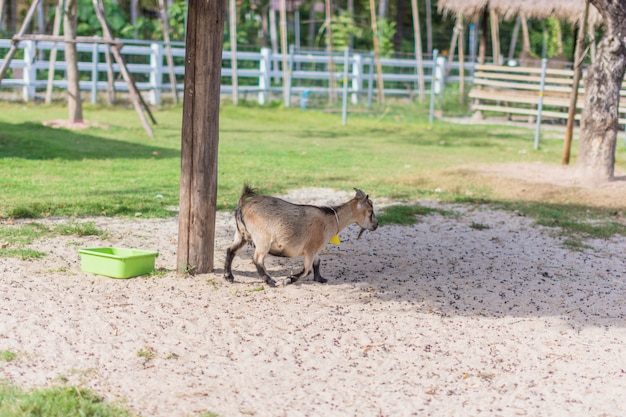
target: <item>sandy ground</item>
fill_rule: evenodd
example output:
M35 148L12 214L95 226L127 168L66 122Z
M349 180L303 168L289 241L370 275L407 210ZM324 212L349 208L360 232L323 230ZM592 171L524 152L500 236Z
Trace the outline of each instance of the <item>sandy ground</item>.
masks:
M287 287L266 288L257 277L247 248L234 262L235 284L229 284L222 279L222 263L235 227L231 213L219 213L217 221L216 270L213 274L181 276L171 272L155 276L118 280L82 272L77 251L80 247L117 246L159 250L156 267L174 270L176 259L177 219L153 220L106 218L84 219L111 233L108 238L56 237L37 241L32 247L49 255L41 261L0 258L0 349L19 353L15 361L0 362L0 378L25 387L70 383L86 386L144 416L190 416L207 410L223 416L626 416L626 238L585 242L592 247L581 252L566 249L551 231L534 226L530 219L510 213L465 206L424 203L456 212L454 216L429 215L411 227L385 226L356 240L358 226L343 230L339 247L329 244L322 256L322 274L330 280L326 285L313 282L311 277ZM271 275L282 278L300 267L299 261L273 258L267 263ZM330 190L307 190L319 197L319 204L336 203L350 196ZM46 219L45 223L65 223L70 219ZM301 190L288 197L296 201L304 194Z

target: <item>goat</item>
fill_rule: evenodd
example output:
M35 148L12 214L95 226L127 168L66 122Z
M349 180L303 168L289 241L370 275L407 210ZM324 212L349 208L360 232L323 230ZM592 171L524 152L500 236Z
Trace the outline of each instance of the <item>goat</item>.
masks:
M276 286L276 281L269 276L264 265L264 259L268 253L275 256L290 257L303 256L303 270L287 278L285 284L293 283L309 274L312 266L315 282L324 283L328 281L320 275L320 262L319 253L326 244L348 225L355 223L362 227L357 240L365 230L373 231L379 226L375 216L372 202L364 192L355 188L356 196L349 201L336 207L320 207L312 205L298 205L274 197L259 195L249 186L245 185L235 212L236 228L233 244L227 249L224 270L224 279L233 283L232 264L233 259L246 243L253 243L255 249L253 260L259 275L269 286Z

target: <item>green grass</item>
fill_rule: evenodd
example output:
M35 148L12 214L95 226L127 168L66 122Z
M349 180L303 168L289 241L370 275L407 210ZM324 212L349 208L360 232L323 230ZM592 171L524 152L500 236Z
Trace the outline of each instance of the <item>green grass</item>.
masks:
M581 202L582 207L596 207L602 220L588 223L589 214L575 209L576 204L567 201L567 191L550 200L526 190L511 192L511 185L486 181L471 168L485 164L524 162L560 163L563 142L544 133L539 151L533 150L533 130L513 127L476 125L459 125L437 121L430 126L425 108L413 105L391 105L383 109L349 114L347 126L342 126L340 115L275 106L263 108L244 104L239 106L223 105L220 112L220 131L217 209L233 210L244 182L248 182L262 192L274 194L301 187L326 187L347 190L358 187L375 197L385 197L397 202L425 199L470 203L489 203L515 210L518 205L541 224L557 218L559 227L586 227L580 234L623 233L619 223L611 225L611 210L598 207L598 201ZM81 131L56 130L42 126L41 121L67 118L64 107L0 103L0 111L4 116L0 122L0 219L98 215L115 216L169 217L175 215L179 195L182 110L180 106L153 109L157 122L154 139L146 136L135 113L130 109L85 106L85 119L107 125L109 129L89 129ZM529 209L532 204L538 207L552 204L557 213L552 215ZM619 145L617 153L618 169L626 154L624 147ZM447 95L442 102L453 108L454 95ZM4 226L0 226L0 243L8 239L2 237Z
M8 362L12 361L17 358L17 354L16 353L9 350L3 350L5 351L0 351L0 361Z
M617 221L624 215L621 211L596 208L583 205L518 202L499 202L492 204L496 207L516 212L534 219L537 225L559 229L559 233L571 238L585 238L606 239L617 234L626 236L626 225Z
M426 207L419 205L392 205L384 208L383 212L377 215L377 218L381 226L392 224L405 225L412 225L418 221L418 216L423 216L435 213L443 215L450 215L451 212L444 210Z
M28 246L35 240L42 237L60 235L93 236L107 237L106 232L97 228L93 222L85 222L83 223L73 222L66 224L51 226L36 222L30 222L18 225L6 225L0 226L0 257L14 257L24 259L38 259L44 257L45 253L28 248Z
M231 209L235 205L243 183L247 181L267 192L274 193L301 186L323 186L349 190L355 185L371 194L398 199L413 199L434 194L428 172L475 162L548 160L557 153L559 145L548 143L543 151L532 152L532 139L513 130L498 129L486 134L484 127L462 126L437 123L431 127L416 107L394 107L382 117L374 114L350 117L347 126L342 126L340 116L296 109L223 106L220 118L219 176L218 209ZM64 108L0 103L0 112L7 115L0 123L0 157L3 165L0 183L5 198L0 203L0 218L34 218L50 216L91 215L142 215L146 217L168 217L179 203L181 107L155 110L156 124L154 139L145 135L134 112L129 110L85 107L85 119L111 126L106 130L92 129L77 132L43 127L41 121L66 117ZM527 154L519 154L520 149L528 150Z
M36 389L26 392L12 385L0 384L0 417L32 417L36 416L55 417L130 417L135 415L131 412L106 402L94 393L85 389L73 387L63 387Z

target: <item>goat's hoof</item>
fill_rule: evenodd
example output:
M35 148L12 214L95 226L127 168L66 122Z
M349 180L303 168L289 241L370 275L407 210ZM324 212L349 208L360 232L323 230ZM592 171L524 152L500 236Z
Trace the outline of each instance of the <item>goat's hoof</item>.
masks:
M295 283L300 279L298 276L288 276L284 281L284 285L287 285Z
M234 282L234 277L232 273L230 274L226 274L224 275L224 279L229 282L232 283Z
M319 277L315 277L314 280L315 281L321 283L326 283L328 280L327 279L320 276Z
M267 277L265 281L267 285L269 285L271 287L276 287L276 283L274 279Z

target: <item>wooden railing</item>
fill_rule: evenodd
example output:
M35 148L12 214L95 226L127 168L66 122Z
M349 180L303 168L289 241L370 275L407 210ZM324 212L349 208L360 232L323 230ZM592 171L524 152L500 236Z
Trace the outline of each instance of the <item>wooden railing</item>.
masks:
M483 116L493 113L504 113L512 119L516 116L536 117L567 120L574 74L573 70L557 69L530 67L515 67L492 65L475 65L473 86L468 96L474 101L471 107L474 112L482 112ZM584 87L580 86L578 91L577 110L575 118L579 121L584 102ZM626 106L620 105L619 111L620 117L619 124L626 124ZM626 90L623 85L621 96L626 96Z

